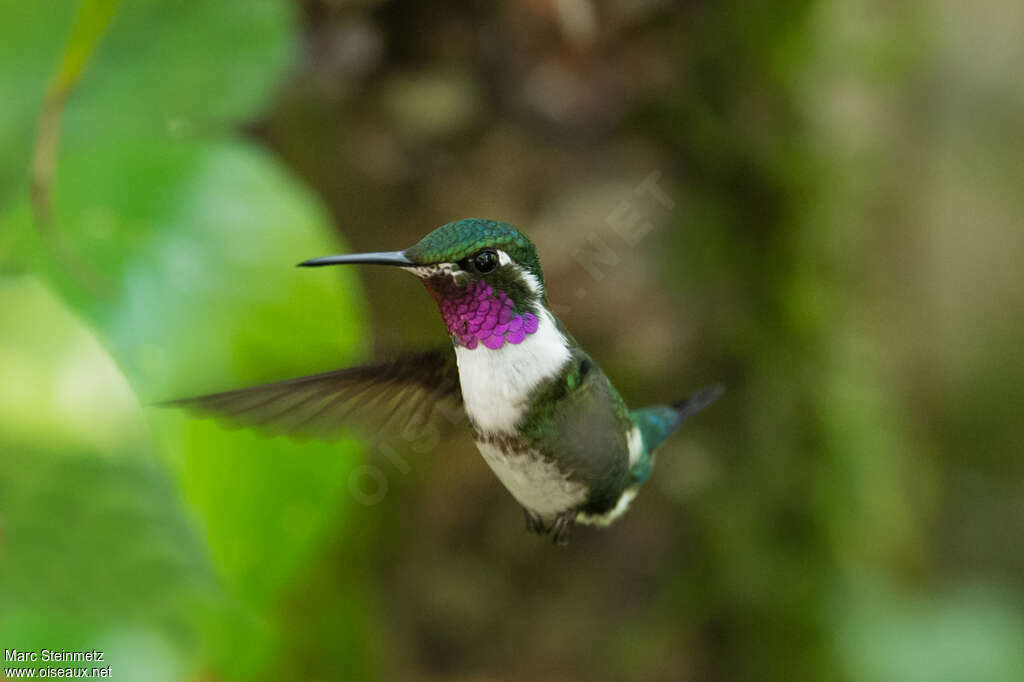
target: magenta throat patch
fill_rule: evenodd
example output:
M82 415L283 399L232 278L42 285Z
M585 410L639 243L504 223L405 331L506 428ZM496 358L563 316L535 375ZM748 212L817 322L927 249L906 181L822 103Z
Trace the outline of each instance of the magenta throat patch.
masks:
M469 349L475 349L481 341L489 349L500 349L505 343L521 344L527 336L536 332L539 324L537 317L529 312L519 313L514 310L515 303L502 291L496 291L484 281L471 282L464 288L457 287L449 280L438 290L428 286L437 301L449 334L461 345Z

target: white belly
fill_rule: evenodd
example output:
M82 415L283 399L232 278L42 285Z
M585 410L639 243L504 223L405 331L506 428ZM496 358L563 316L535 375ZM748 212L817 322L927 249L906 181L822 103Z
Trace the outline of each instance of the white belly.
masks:
M585 501L587 493L583 485L569 480L556 466L534 453L512 453L507 455L496 445L483 442L476 443L485 460L502 483L521 505L546 519L550 519L567 510L580 505Z

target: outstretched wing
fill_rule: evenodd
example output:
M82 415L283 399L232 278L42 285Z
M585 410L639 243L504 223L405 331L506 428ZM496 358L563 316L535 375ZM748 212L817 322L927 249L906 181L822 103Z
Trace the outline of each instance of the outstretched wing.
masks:
M256 427L267 432L303 438L333 439L349 425L359 425L377 432L396 427L407 432L412 427L430 422L462 423L465 419L457 367L454 355L450 349L428 351L404 356L393 362L354 367L236 390L162 403L162 406L186 408L200 415L214 417L235 425Z

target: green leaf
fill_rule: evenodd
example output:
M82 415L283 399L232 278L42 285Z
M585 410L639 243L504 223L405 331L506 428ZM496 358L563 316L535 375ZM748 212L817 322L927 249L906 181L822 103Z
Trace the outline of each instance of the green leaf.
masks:
M849 679L866 682L897 680L908 682L957 682L961 680L982 680L998 682L1019 680L1024 666L1024 622L1009 591L995 584L980 584L951 591L917 595L903 593L859 575L849 590L836 600L836 630L840 656Z
M0 369L5 379L0 412L0 524L3 540L0 552L0 635L6 647L21 649L105 650L114 669L123 675L128 659L139 653L125 650L115 642L133 640L154 653L146 679L173 679L165 672L187 668L197 623L195 613L216 594L216 581L204 546L175 490L173 477L153 454L143 416L125 379L96 340L46 288L31 277L0 280Z
M142 404L348 365L363 351L364 317L354 273L298 270L295 262L338 250L322 207L264 153L236 135L238 127L256 114L290 57L293 26L287 4L275 0L169 3L152 0L124 0L103 42L96 47L65 109L53 196L54 221L70 252L102 277L101 289L86 288L35 236L23 196L0 217L0 231L31 256L27 260L97 332ZM362 455L355 443L299 445L191 420L175 413L151 410L151 426L163 467L169 467L208 547L219 596L202 609L203 658L223 677L251 677L280 652L273 613L282 594L334 526L344 519L346 472ZM80 397L82 405L106 399L103 389ZM74 567L57 563L55 570L74 575Z
M34 129L45 93L58 63L75 12L74 3L41 0L37 2L0 2L0 101L3 105L0 109L0 171L0 211L4 208L16 193L26 187L30 157L34 136Z

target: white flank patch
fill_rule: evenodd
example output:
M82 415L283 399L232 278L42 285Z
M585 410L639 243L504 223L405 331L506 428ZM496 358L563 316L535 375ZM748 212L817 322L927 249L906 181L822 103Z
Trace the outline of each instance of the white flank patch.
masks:
M631 468L644 452L644 447L641 433L638 427L634 426L627 435L628 447L629 464Z
M570 359L570 354L565 337L560 333L550 313L542 308L538 314L538 330L524 339L520 344L505 343L500 349L492 350L481 343L473 350L456 345L456 352L463 398L467 413L481 432L491 434L511 434L527 408L527 396L542 381L559 374Z
M528 452L505 455L498 446L478 441L477 445L484 459L502 483L522 506L548 520L583 503L587 495L586 488L581 484L571 481L552 463L535 453Z
M638 489L635 485L624 490L614 508L602 515L592 515L581 512L577 514L576 522L581 524L597 526L607 526L617 519L626 512L629 506L638 493Z

